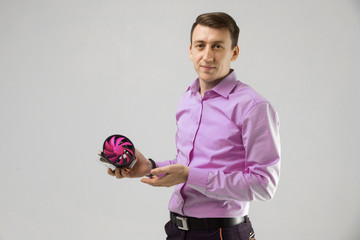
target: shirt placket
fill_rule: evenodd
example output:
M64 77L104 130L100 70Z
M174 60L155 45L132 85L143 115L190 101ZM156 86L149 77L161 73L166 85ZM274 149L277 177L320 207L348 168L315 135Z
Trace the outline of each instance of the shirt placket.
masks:
M198 94L197 97L198 104L196 105L198 106L196 112L195 110L193 114L194 124L195 122L194 127L192 139L192 145L189 153L188 160L189 158L188 165L190 165L193 156L192 156L195 145L196 140L200 127L203 115L204 99L203 100L200 96L200 94Z
M188 154L188 158L187 165L188 166L191 164L193 151L195 144L196 138L200 127L203 114L203 104L204 104L203 100L205 100L200 97L200 94L197 94L196 97L197 104L195 105L197 106L196 109L194 109L192 113L192 117L194 121L195 124L193 126L193 134L191 140L192 145L190 150ZM181 188L180 191L180 193L183 199L183 203L186 203L185 202L186 196L184 193L184 189L186 185L186 181ZM187 215L186 214L184 211L184 204L183 204L182 209L181 208L183 215Z

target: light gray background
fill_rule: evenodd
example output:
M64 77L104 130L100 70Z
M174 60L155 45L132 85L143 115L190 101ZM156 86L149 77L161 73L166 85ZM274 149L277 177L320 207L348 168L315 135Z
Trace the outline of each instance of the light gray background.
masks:
M283 239L332 239L356 240L360 237L359 148L359 122L360 2L355 0L192 1L71 0L66 1L46 0L0 0L0 131L0 240L37 239L44 240L71 239L145 239L156 240L166 238L162 227L168 218L167 203L173 189L151 187L141 183L139 179L117 180L108 176L105 168L95 161L104 139L110 134L119 133L127 135L144 154L157 160L172 159L175 155L174 136L176 129L174 114L178 99L196 76L188 56L190 27L198 14L211 11L224 11L232 15L240 26L240 57L233 65L240 80L252 86L272 102L280 115L282 146L282 175L276 196L271 202L255 202L251 204L250 213L258 239L274 240Z

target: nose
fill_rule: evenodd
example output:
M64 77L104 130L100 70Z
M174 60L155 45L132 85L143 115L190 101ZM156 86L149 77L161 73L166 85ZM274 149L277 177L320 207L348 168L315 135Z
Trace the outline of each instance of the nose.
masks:
M212 61L214 56L212 48L209 46L207 46L204 51L203 60L206 61Z

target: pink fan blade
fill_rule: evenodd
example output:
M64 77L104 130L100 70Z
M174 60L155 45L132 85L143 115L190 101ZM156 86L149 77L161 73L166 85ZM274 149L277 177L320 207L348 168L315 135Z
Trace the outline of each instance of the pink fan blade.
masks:
M111 151L107 151L105 148L104 152L107 158L109 158L117 156L117 154Z
M118 163L116 163L120 165L124 163L124 162L123 158L120 158Z
M129 162L131 158L131 155L127 154L125 154L126 156L127 162Z
M113 152L117 154L118 155L122 155L124 151L124 148L120 146L115 146L113 150Z
M132 146L132 144L128 142L125 142L120 145L121 146Z
M128 151L133 155L134 155L134 153L131 149L127 148L125 149Z
M111 146L115 146L115 136L113 136L110 140L110 144Z
M109 144L110 143L106 141L105 143L105 147L104 148L109 151L112 151L113 149L113 147Z
M124 153L122 156L121 160L122 164L124 164L128 163L128 156Z
M118 156L110 158L109 157L109 161L111 161L113 163L117 163L118 159Z
M116 144L114 145L120 145L121 141L125 139L126 138L121 137L123 138L120 138L116 140Z

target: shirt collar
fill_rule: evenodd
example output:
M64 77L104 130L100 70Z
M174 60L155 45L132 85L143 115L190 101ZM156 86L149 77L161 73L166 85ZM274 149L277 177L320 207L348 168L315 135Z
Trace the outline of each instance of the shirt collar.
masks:
M209 91L213 91L222 96L226 98L234 88L237 85L238 81L234 70L232 69L231 68L231 72L213 88ZM189 89L192 93L196 93L199 92L200 88L199 82L199 78L198 78L189 86L188 91Z

